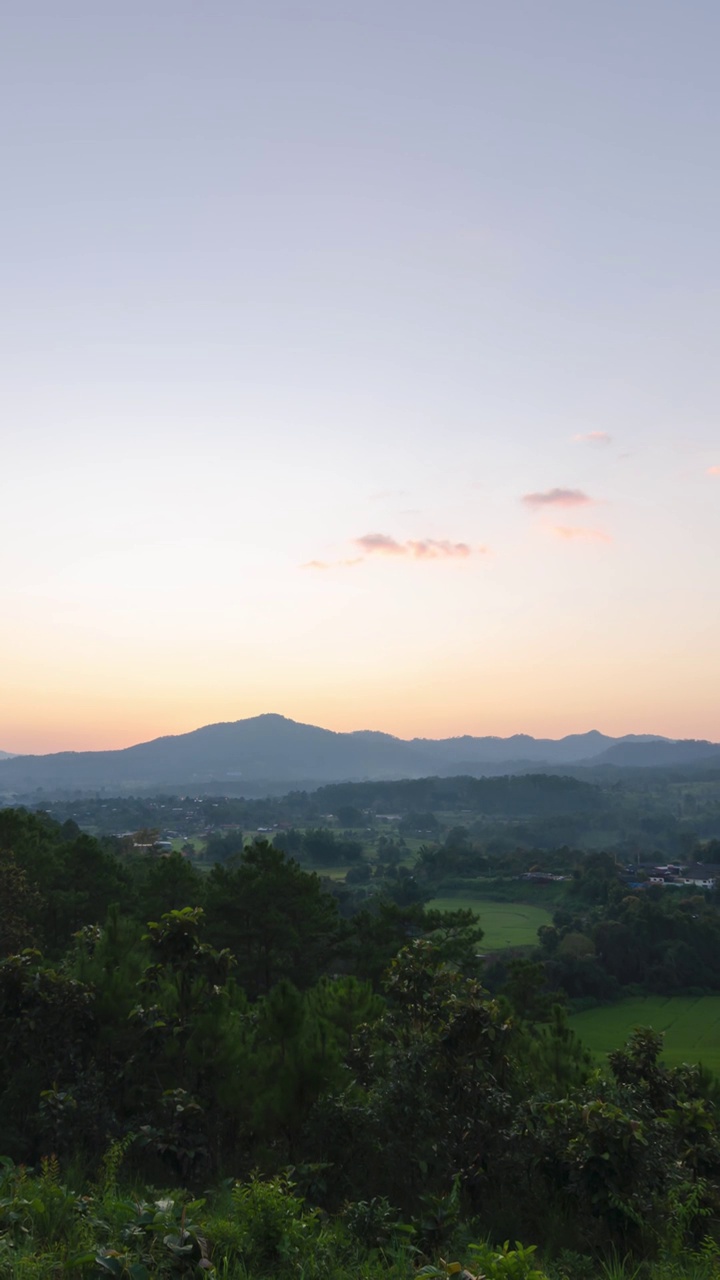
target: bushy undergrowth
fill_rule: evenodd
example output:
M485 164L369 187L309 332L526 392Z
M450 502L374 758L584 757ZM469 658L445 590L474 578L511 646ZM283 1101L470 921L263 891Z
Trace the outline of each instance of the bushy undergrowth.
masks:
M6 1280L42 1280L59 1277L117 1277L121 1280L152 1280L156 1277L206 1276L232 1280L269 1280L278 1276L314 1280L407 1280L414 1276L443 1277L462 1273L461 1263L428 1256L421 1248L422 1225L405 1224L386 1201L351 1203L333 1218L306 1204L286 1175L263 1180L257 1176L221 1189L211 1197L191 1200L185 1192L130 1191L116 1185L119 1150L112 1147L97 1184L75 1191L63 1179L55 1157L47 1158L39 1170L29 1171L4 1159L0 1176L0 1275ZM465 1251L466 1275L482 1274L488 1280L543 1280L543 1274L534 1263L532 1247L471 1245Z
M541 1262L533 1245L477 1243L469 1239L470 1225L449 1220L443 1252L428 1248L427 1216L415 1223L402 1223L397 1211L383 1198L348 1204L333 1218L305 1202L288 1175L228 1183L206 1197L193 1199L184 1191L135 1190L117 1185L124 1146L115 1143L103 1160L98 1181L75 1190L65 1179L55 1157L46 1158L36 1171L16 1166L7 1159L0 1160L0 1275L5 1280L58 1280L63 1277L116 1277L120 1280L151 1280L162 1277L205 1276L217 1280L275 1280L279 1277L301 1280L445 1280L455 1276L460 1280L719 1280L720 1252L710 1236L694 1251L673 1257L672 1250L652 1265L615 1256L602 1260L562 1249L554 1259Z

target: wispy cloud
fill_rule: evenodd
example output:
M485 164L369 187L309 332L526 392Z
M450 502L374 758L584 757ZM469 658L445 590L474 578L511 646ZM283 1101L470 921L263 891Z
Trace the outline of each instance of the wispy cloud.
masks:
M473 550L467 543L432 539L408 540L401 542L390 535L379 533L369 533L355 539L355 544L367 555L405 556L417 559L466 558L473 554ZM485 552L486 548L478 550Z
M587 443L593 445L609 445L613 439L609 433L602 431L592 431L588 433L582 433L576 434L572 437L574 442Z
M598 541L608 543L612 542L612 536L601 530L580 527L566 526L555 526L553 530L555 535L564 540Z
M523 495L521 501L527 506L533 509L541 509L549 506L574 507L593 504L593 500L581 490L557 487L541 492L534 492Z
M332 561L314 560L303 563L302 568L322 571L335 568L356 566L371 558L385 557L423 561L457 559L466 559L472 556L489 554L489 548L483 545L475 546L462 542L453 542L447 539L434 539L430 538L399 540L389 534L373 532L365 534L353 540L353 544L362 554Z
M713 465L708 467L706 473L711 476L720 476L720 465Z
M314 559L310 561L303 563L300 567L304 569L311 569L323 571L338 567L353 567L363 562L364 557L358 556L359 557L348 558L332 561L325 561Z

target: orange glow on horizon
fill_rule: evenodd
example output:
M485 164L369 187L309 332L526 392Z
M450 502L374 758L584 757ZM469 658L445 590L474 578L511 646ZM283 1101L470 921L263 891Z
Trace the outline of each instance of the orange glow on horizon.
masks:
M656 734L670 738L703 738L715 741L720 735L712 720L691 722L684 716L664 716L660 725L649 709L635 717L624 710L607 708L602 715L577 711L544 713L534 708L524 717L517 713L464 714L437 707L415 710L411 715L390 709L384 699L373 713L369 699L364 701L364 710L317 705L315 711L306 706L252 705L221 709L208 703L206 708L161 709L113 717L90 719L81 724L39 715L32 723L3 723L0 749L17 754L43 754L67 751L99 751L118 750L162 737L186 734L210 724L242 720L271 712L289 719L341 733L372 729L406 740L415 737L437 739L463 736L508 738L518 733L551 740L595 730L614 738L629 734Z

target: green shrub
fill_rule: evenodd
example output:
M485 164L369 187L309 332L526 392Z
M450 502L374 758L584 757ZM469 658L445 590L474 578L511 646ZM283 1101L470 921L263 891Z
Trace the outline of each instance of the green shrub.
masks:
M523 1246L517 1241L514 1249L511 1249L508 1240L501 1247L493 1247L487 1244L470 1244L469 1251L472 1255L471 1268L463 1269L462 1263L441 1261L440 1267L431 1264L420 1269L416 1274L434 1280L443 1280L455 1276L460 1280L467 1276L471 1280L546 1280L545 1274L535 1267L534 1260L535 1246Z
M342 1218L351 1238L367 1249L376 1250L406 1242L413 1233L413 1228L400 1220L399 1211L392 1206L385 1196L377 1196L365 1201L348 1202L343 1209Z
M308 1257L318 1242L321 1227L319 1211L306 1208L301 1198L293 1193L294 1185L285 1174L264 1180L255 1173L247 1183L235 1183L231 1193L232 1213L231 1217L212 1219L209 1226L215 1253L242 1262L250 1275L257 1270L262 1272L291 1262L297 1264Z

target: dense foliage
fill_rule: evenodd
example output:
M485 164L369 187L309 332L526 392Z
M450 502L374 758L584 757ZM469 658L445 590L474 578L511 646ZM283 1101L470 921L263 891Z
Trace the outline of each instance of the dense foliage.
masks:
M696 1068L667 1069L660 1061L661 1041L652 1031L638 1031L602 1072L594 1068L566 1024L562 994L605 983L692 979L697 962L710 985L717 971L718 910L708 898L629 893L612 858L559 851L555 860L571 867L555 917L535 956L506 958L484 971L478 923L470 911L443 913L388 897L385 872L371 892L338 890L268 841L254 841L202 872L177 853L164 857L128 846L115 852L68 823L18 810L0 810L0 1131L6 1160L0 1197L0 1266L3 1275L179 1275L213 1271L230 1276L396 1276L453 1274L439 1259L457 1256L472 1273L530 1279L538 1266L530 1250L481 1246L482 1240L535 1240L554 1275L583 1275L614 1255L653 1258L669 1277L692 1252L701 1274L713 1274L715 1232L720 1230L720 1133L712 1083ZM447 835L444 851L460 870L489 857L461 830ZM418 885L438 874L438 849L428 846L416 861Z
M406 832L434 837L440 827L462 820L485 843L507 852L519 847L546 851L563 844L609 850L626 859L688 857L704 843L716 841L714 862L720 849L720 774L709 767L697 773L656 769L628 770L577 769L575 778L548 773L509 777L435 777L397 781L332 784L315 790L261 798L192 794L97 796L42 796L42 802L59 822L72 821L103 834L165 827L192 835L225 832L232 828L250 831L281 825L306 829L327 826L327 814L335 814L342 827L376 829L388 814L396 815ZM34 794L27 803L39 804L39 797Z

